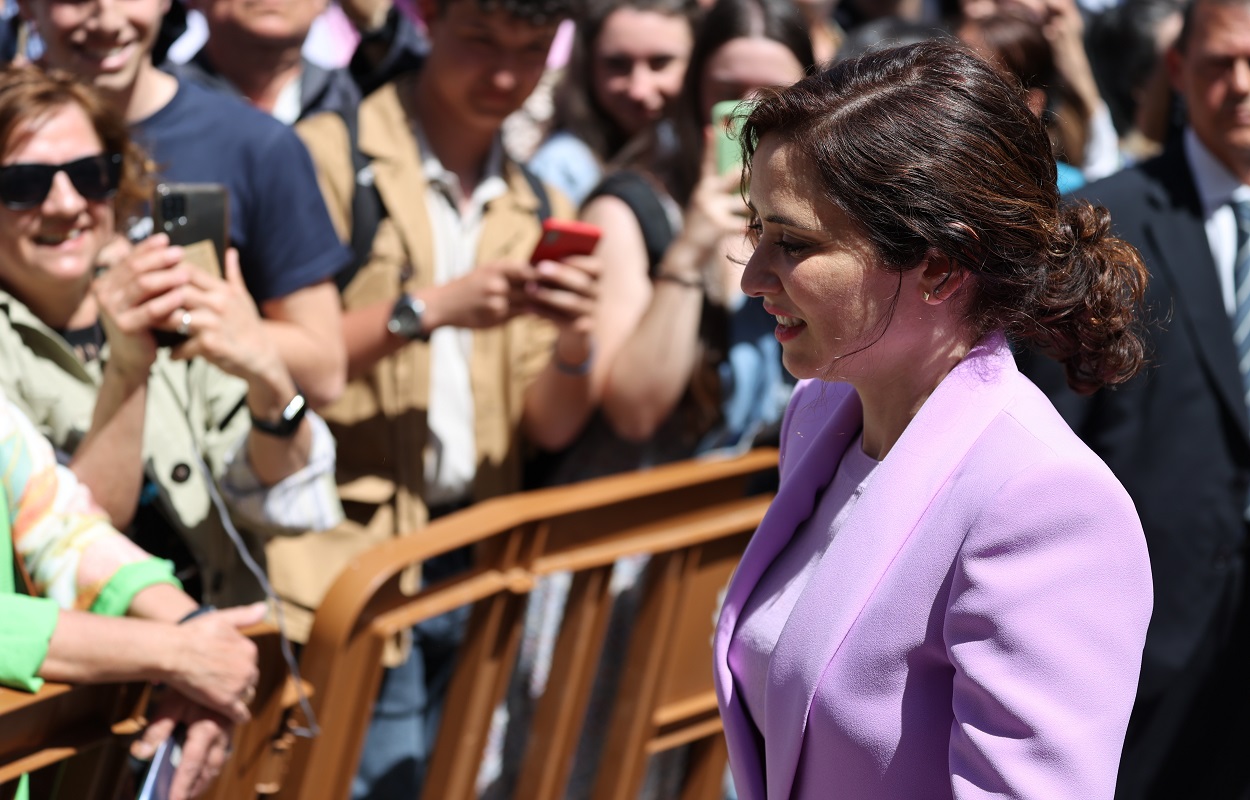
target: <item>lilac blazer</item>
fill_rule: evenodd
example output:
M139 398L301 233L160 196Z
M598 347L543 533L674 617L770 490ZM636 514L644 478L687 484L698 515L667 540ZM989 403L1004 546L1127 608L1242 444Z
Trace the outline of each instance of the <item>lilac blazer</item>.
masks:
M766 568L812 511L863 419L859 398L849 386L807 380L798 386L782 427L780 489L728 587L714 642L716 684L735 782L741 800L804 798L926 800L930 798L1020 798L1094 800L1113 797L1119 755L1134 695L1153 598L1144 534L1132 503L1112 473L1070 430L1040 391L1018 372L1002 335L985 338L938 386L888 455L827 551L784 627L768 667L764 714L752 724L730 672L726 655L741 609Z

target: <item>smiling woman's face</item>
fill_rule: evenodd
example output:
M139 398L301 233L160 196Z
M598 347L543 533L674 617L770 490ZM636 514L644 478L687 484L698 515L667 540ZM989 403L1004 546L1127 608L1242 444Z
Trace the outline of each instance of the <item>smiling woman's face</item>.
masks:
M876 249L839 208L824 200L816 169L791 145L773 136L765 136L753 157L751 179L751 201L760 224L758 244L745 269L741 285L746 293L763 298L765 310L777 317L776 337L781 344L785 366L795 377L855 381L880 362L882 353L890 348L898 325L893 324L894 303L900 287L899 274L883 269Z
M16 210L0 205L0 284L28 305L41 305L37 300L89 286L96 257L113 232L114 214L110 201L90 201L77 191L65 172L57 172L46 198L32 209ZM67 104L29 121L17 129L0 159L0 165L27 164L63 164L103 152L103 145L86 113L77 104Z
M596 41L591 63L593 91L599 104L627 136L632 136L661 117L680 92L693 42L692 26L684 17L625 7L613 12L605 21Z

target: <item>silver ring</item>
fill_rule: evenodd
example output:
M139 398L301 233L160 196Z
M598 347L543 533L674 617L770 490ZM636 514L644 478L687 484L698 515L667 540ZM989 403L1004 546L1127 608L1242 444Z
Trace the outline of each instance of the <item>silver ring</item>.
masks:
M180 320L176 329L177 333L183 336L189 336L191 324L191 312L184 309L181 316Z

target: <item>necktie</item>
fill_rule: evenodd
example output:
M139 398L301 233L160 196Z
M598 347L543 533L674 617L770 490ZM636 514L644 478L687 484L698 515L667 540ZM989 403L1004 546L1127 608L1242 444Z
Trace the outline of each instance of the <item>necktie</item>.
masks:
M1234 265L1235 310L1234 315L1234 343L1237 350L1239 367L1243 386L1243 399L1250 409L1250 201L1240 200L1231 202L1237 221L1237 247Z
M1239 370L1242 378L1243 400L1250 410L1250 200L1234 200L1231 204L1237 220L1237 246L1234 265L1235 310L1234 315L1234 343L1237 350ZM1244 510L1244 518L1250 523L1250 498L1248 498Z

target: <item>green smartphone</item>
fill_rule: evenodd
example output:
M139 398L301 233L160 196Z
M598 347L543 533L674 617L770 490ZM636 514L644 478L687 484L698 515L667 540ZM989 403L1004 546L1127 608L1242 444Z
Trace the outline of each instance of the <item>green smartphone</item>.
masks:
M716 162L718 173L723 174L740 171L742 166L742 153L740 137L743 122L750 112L752 100L726 100L718 102L712 107L711 120L716 135Z

